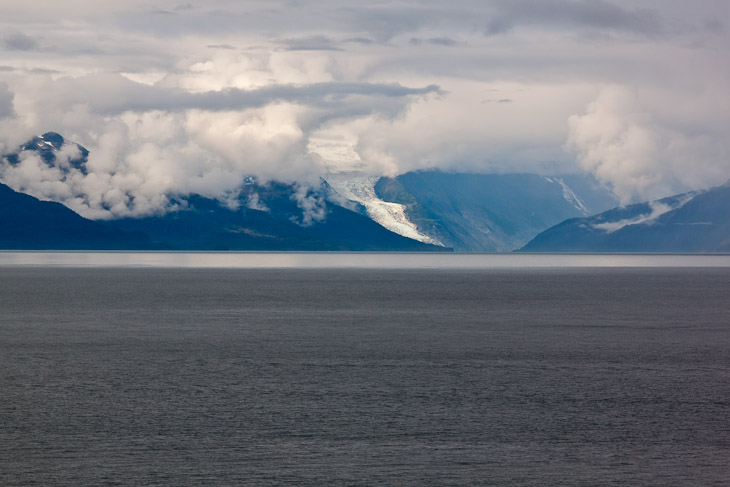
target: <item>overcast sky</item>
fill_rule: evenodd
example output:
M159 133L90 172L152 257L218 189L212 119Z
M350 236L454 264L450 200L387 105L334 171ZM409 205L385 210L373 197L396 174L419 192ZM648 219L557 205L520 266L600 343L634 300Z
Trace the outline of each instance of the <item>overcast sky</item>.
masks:
M33 135L54 130L90 149L89 174L52 171L30 157L14 169L4 163L0 175L6 183L44 198L61 201L90 217L147 213L166 206L167 196L195 192L218 197L233 194L242 178L316 181L325 172L356 170L375 175L391 175L422 168L485 172L591 172L612 188L625 203L724 183L730 176L730 2L723 0L517 0L365 2L335 1L256 1L156 2L132 0L109 7L108 2L3 0L0 6L0 152L9 152Z

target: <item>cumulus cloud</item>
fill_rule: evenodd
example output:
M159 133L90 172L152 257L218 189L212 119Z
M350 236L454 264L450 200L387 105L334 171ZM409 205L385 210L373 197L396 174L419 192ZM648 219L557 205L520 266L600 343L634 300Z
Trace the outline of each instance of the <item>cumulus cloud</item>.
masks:
M260 199L258 193L253 192L248 195L246 203L246 207L250 209L269 212L270 210Z
M487 34L496 34L505 32L519 24L534 24L546 26L560 26L569 25L606 30L622 31L645 35L657 35L663 32L664 25L657 11L645 8L627 8L605 0L582 1L570 0L500 0L494 3L498 12L490 21L487 27Z
M301 147L302 134L295 120L296 111L285 104L247 111L212 112L192 110L183 114L157 111L139 113L129 112L117 119L112 119L94 128L98 133L87 133L94 141L94 148L89 155L86 174L75 168L62 172L65 148L56 153L56 165L49 166L28 151L21 152L21 163L14 165L5 162L0 170L0 177L10 186L43 199L59 201L87 217L100 218L149 215L172 209L171 201L176 196L194 193L227 201L235 194L246 176L255 176L264 181L273 179L290 182L315 180L321 171Z
M577 154L577 159L582 168L609 184L623 203L652 199L689 189L693 189L721 184L730 176L730 162L728 158L728 143L711 133L717 129L712 126L718 118L712 117L691 131L681 127L691 115L687 112L672 113L660 106L651 106L659 100L643 97L634 90L623 87L613 86L604 89L588 107L584 114L571 116L569 120L569 133L566 146ZM713 112L708 107L707 115Z
M16 165L5 162L0 169L0 178L14 188L43 199L59 201L85 216L95 218L147 215L172 210L178 196L194 193L216 198L227 204L231 202L244 178L252 176L263 182L274 180L315 185L326 169L306 150L308 135L324 123L366 115L380 114L390 117L405 109L414 98L439 94L439 88L434 85L411 89L396 83L327 82L283 85L273 84L246 90L235 87L201 91L180 87L198 77L200 70L191 68L188 75L177 76L172 85L138 83L118 74L101 74L53 79L46 77L37 80L31 95L22 100L28 112L50 114L42 120L48 130L66 127L65 136L86 146L91 150L85 172L64 167L64 149L56 154L56 166L46 166L26 152L21 155L22 162ZM309 224L323 215L319 202L302 189L295 200L304 212L302 224ZM255 200L248 204L258 207Z
M315 185L327 171L393 176L411 170L430 168L484 172L536 172L585 170L596 174L626 201L663 196L673 191L702 188L728 179L730 61L725 54L730 42L725 22L730 6L707 0L687 4L654 0L455 0L445 7L426 0L395 4L326 0L314 3L285 1L184 3L162 0L151 10L147 0L129 0L122 8L88 0L71 0L34 9L19 0L5 0L0 7L0 155L11 152L35 135L53 130L91 150L85 171L49 166L28 153L16 165L0 162L0 181L45 199L60 201L87 216L105 218L170 211L182 195L198 193L232 204L245 177ZM317 200L301 188L296 199L313 221L323 215ZM60 165L74 158L70 152L56 154ZM253 197L244 203L253 208L260 204Z
M291 197L302 211L301 219L292 216L292 221L303 226L310 226L314 223L324 221L327 214L327 207L321 194L317 192L313 192L311 187L308 185L297 183L294 187L295 190Z

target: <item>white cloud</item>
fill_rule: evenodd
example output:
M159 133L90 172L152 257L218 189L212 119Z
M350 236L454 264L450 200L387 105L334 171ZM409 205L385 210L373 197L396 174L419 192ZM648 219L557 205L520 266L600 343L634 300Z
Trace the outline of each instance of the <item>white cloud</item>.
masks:
M680 127L688 122L689 112L668 109L663 104L677 103L669 97L642 97L636 90L613 86L604 89L588 107L585 114L570 117L567 147L575 152L582 167L610 185L623 203L653 199L686 190L718 185L727 180L730 175L730 161L727 156L729 147L727 140L722 138L723 128L716 125L720 120L730 121L727 114L721 112L726 104L714 102L714 109L709 108L713 101L694 96L694 101L706 107L706 119L696 122L689 131Z
M291 196L291 199L296 202L298 206L302 211L302 217L299 219L292 217L292 221L303 226L309 226L316 222L320 222L326 219L327 213L327 208L322 196L317 193L313 193L310 186L305 184L296 183L294 187L295 191Z
M3 181L44 198L60 200L87 216L108 217L166 211L173 196L195 192L229 201L244 176L314 183L326 170L359 169L372 176L432 167L487 172L570 170L581 166L613 186L625 202L721 183L729 177L730 103L726 92L730 79L728 4L708 0L693 2L646 0L452 1L447 8L426 0L395 4L340 1L307 2L218 0L179 8L181 2L164 0L151 9L147 1L133 0L120 7L86 0L34 3L6 0L0 6L0 153L7 153L34 135L53 130L91 150L87 173L46 169L32 161L3 169Z

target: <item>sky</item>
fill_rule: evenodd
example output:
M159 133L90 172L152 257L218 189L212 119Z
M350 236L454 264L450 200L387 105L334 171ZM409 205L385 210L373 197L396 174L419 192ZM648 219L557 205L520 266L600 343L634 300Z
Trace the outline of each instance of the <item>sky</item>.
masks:
M64 204L92 219L166 212L175 196L194 193L231 200L244 177L314 184L326 173L349 172L390 176L421 169L491 173L592 173L626 204L726 183L730 175L730 2L721 0L480 0L364 2L343 1L129 1L122 3L74 0L64 2L3 0L0 6L0 153L9 153L33 136L53 130L89 149L88 173L46 167L37 157L25 153L16 167L0 160L0 179L15 189ZM77 155L71 145L59 157L72 159Z

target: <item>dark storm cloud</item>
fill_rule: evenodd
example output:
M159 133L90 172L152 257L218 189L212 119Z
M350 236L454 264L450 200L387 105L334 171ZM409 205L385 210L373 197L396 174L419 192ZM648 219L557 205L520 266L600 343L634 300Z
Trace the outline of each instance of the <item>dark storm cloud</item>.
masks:
M30 73L35 74L43 74L47 75L54 74L58 74L61 72L60 71L53 69L42 68L36 67L37 68L33 68L26 70Z
M379 41L385 42L404 32L413 32L428 26L438 25L450 19L463 17L468 13L457 9L441 9L416 5L406 7L392 6L363 7L349 7L340 9L337 14L343 22L371 35Z
M492 103L505 104L512 103L514 100L508 98L504 98L496 100L492 99L486 99L481 101L480 104Z
M111 22L125 30L148 32L156 36L172 36L186 33L211 34L225 34L258 33L274 37L286 32L306 35L327 37L334 32L350 32L354 35L347 42L352 42L356 39L386 43L400 35L433 29L464 33L483 30L490 34L502 33L521 25L543 26L552 28L612 30L652 36L666 31L664 20L657 9L631 7L632 3L603 0L486 0L479 2L455 0L446 6L436 2L410 2L406 4L366 4L351 2L321 2L311 3L285 2L226 4L226 8L216 8L215 4L187 5L182 9L158 9L154 10L144 7L113 14ZM307 44L300 48L311 50L337 49L339 42ZM445 41L444 45L454 39L449 35L438 35L427 39Z
M448 37L433 37L435 38L431 38L427 39L427 42L431 44L451 47L457 45L457 41Z
M14 95L6 83L0 81L0 119L14 115L13 105L13 101Z
M39 48L38 41L32 37L20 32L16 32L5 35L3 39L3 46L7 49L21 51L29 51L37 49Z
M116 114L128 111L143 111L160 110L176 112L192 109L215 111L236 110L263 107L271 103L286 102L318 107L348 106L345 101L348 97L399 98L440 92L439 86L431 85L421 88L409 88L399 84L367 83L346 83L328 82L303 85L272 85L253 90L245 90L234 88L202 93L192 93L178 89L171 89L137 83L119 75L106 74L86 76L81 78L62 78L57 81L50 96L62 100L65 105L85 104L98 113Z
M416 46L424 44L424 43L433 45L451 47L458 45L456 41L450 38L446 37L440 37L423 39L414 37L409 40L409 43Z
M648 9L629 9L604 0L583 1L571 0L499 0L493 3L498 13L488 22L486 32L491 35L502 33L522 24L542 25L560 27L577 27L621 31L650 36L657 35L663 32L665 28L660 16L656 11Z
M352 43L358 44L369 45L374 43L374 40L367 38L360 37L356 37L354 38L348 38L343 41L343 42Z
M301 38L287 39L282 41L287 50L295 51L304 50L338 51L342 50L335 41L325 36L318 35Z
M235 34L261 32L280 34L292 30L291 25L297 25L304 29L312 24L317 25L317 20L304 15L298 10L278 9L274 8L247 10L243 1L238 9L214 9L198 7L173 11L138 9L115 14L110 17L112 24L123 30L133 32L145 32L158 37L171 37L193 33L208 35Z
M704 22L704 28L710 33L718 35L723 33L726 31L726 27L724 23L720 20L716 18L708 19Z

